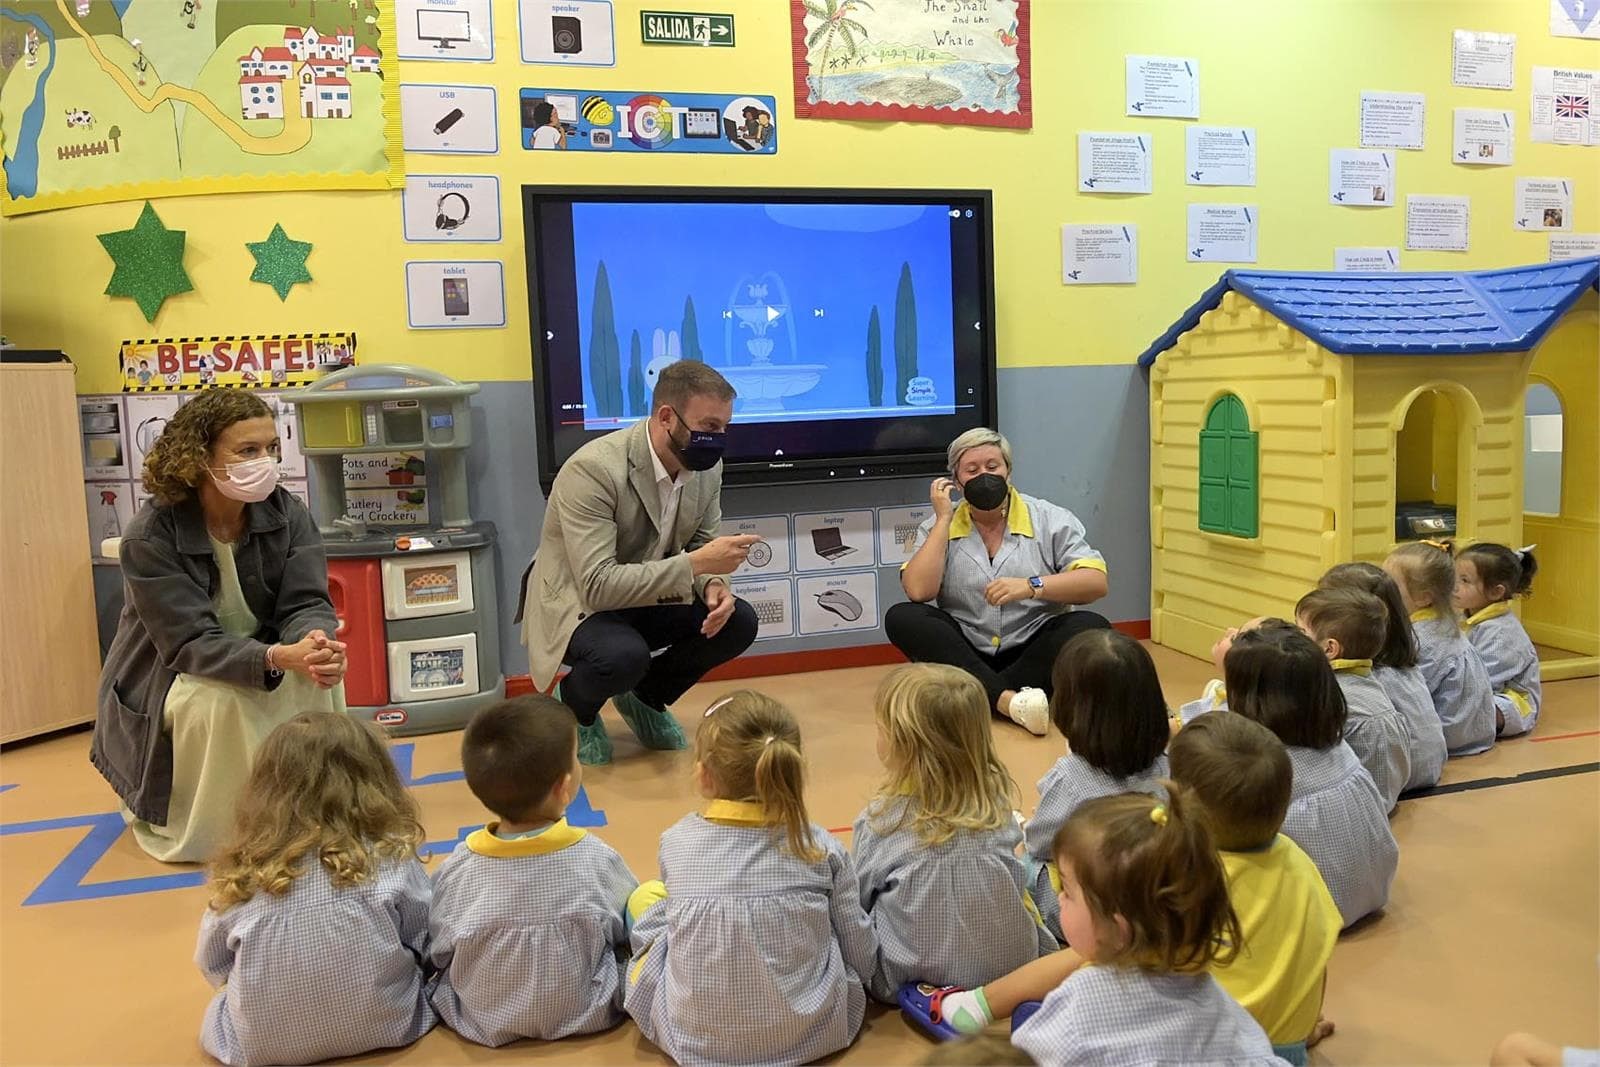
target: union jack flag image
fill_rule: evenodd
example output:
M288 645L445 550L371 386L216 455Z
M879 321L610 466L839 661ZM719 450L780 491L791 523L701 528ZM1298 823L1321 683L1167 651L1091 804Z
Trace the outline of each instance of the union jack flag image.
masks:
M1557 118L1568 119L1587 119L1590 114L1590 98L1586 96L1561 94L1555 97L1555 114Z

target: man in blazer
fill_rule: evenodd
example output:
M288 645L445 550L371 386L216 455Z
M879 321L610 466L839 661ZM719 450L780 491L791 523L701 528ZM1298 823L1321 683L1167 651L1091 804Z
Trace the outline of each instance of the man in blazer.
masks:
M719 372L699 361L683 360L663 368L653 392L651 417L583 445L560 469L549 496L538 553L524 578L522 632L534 685L546 691L564 662L571 668L556 692L579 720L579 757L584 764L609 763L612 746L598 712L609 698L642 744L655 749L684 749L686 738L667 707L711 669L742 654L755 638L758 622L753 608L733 596L724 577L742 564L756 536L719 536L722 451L735 391Z

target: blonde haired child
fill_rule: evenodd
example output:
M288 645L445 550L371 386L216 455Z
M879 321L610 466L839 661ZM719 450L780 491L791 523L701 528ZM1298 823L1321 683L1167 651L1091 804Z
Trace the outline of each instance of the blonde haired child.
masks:
M414 802L403 787L378 730L340 714L310 711L274 728L261 747L237 805L233 840L218 853L211 866L212 898L200 928L196 959L203 974L218 989L205 1014L200 1040L206 1052L229 1065L302 1064L411 1044L437 1021L427 1000L420 963L426 946L430 886L415 850L423 837Z
M1209 970L1233 960L1243 935L1230 902L1225 872L1204 819L1189 811L1183 792L1172 786L1165 801L1143 794L1128 794L1097 798L1079 806L1057 835L1054 854L1061 874L1060 914L1070 944L1089 964L1073 972L1013 1034L1013 1042L1043 1065L1160 1063L1166 1065L1279 1065L1263 1028L1223 990Z
M882 947L880 968L869 989L876 998L892 1003L901 985L918 979L938 985L977 985L998 977L1057 947L1032 906L1023 865L1014 852L1023 838L1012 813L1016 785L994 752L987 699L981 685L967 672L945 665L913 664L894 671L880 685L876 695L877 750L888 774L854 826L852 854L859 880L861 905L869 914Z
M1517 617L1510 611L1512 598L1529 593L1538 566L1531 547L1515 550L1493 543L1477 543L1462 551L1456 558L1457 583L1454 592L1455 606L1467 616L1463 624L1469 641L1482 660L1494 692L1496 733L1503 738L1531 732L1538 720L1542 694L1540 668L1536 649Z
M831 835L808 820L803 794L805 767L798 726L789 711L770 697L745 689L714 702L704 714L695 738L695 779L709 803L705 812L687 815L663 834L658 857L663 882L644 883L630 901L634 960L629 968L624 1005L644 1035L678 1063L802 1064L826 1056L853 1043L865 1010L865 987L877 970L878 942L860 902L858 882L849 855Z
M1399 588L1417 643L1418 665L1428 685L1445 736L1450 756L1477 754L1492 747L1496 734L1494 692L1482 659L1460 630L1453 599L1458 577L1449 543L1428 541L1404 544L1389 555L1382 566Z

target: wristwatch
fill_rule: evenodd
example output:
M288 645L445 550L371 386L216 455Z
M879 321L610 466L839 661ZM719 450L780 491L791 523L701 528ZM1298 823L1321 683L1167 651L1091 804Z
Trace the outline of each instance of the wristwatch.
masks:
M1042 577L1038 576L1031 576L1028 580L1032 590L1032 596L1035 598L1041 597L1044 589L1044 582Z

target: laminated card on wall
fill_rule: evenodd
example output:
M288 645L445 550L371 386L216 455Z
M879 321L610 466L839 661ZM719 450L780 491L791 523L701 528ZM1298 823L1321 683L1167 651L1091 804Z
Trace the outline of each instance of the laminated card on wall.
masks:
M724 518L719 528L719 536L756 536L761 539L751 545L745 561L732 573L736 577L755 577L788 573L792 566L792 559L789 515L772 515L730 518Z
M794 608L794 581L788 578L754 579L736 577L729 583L733 594L751 605L758 618L757 640L794 636L796 627Z
M1573 180L1560 178L1517 178L1516 182L1514 227L1519 230L1535 231L1542 230L1570 230L1572 226L1573 200Z
M874 565L875 554L874 535L874 513L868 509L827 513L795 514L794 522L795 569L800 572L839 569Z
M395 0L396 47L399 58L409 60L493 61L494 53L493 0Z
M804 636L840 631L876 629L879 625L878 596L878 573L875 569L801 578L797 582L799 632Z
M931 504L879 508L877 512L878 544L878 562L880 566L901 566L913 556L917 530L933 514Z

